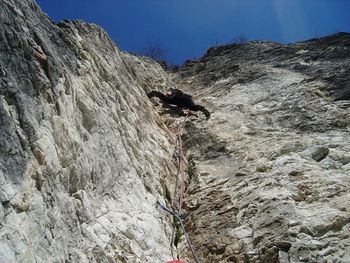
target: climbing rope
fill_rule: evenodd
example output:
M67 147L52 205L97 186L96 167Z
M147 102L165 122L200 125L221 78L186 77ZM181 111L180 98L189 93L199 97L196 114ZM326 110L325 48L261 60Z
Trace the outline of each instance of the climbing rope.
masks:
M179 126L176 132L176 143L175 156L178 160L177 164L177 172L176 189L178 189L178 178L181 173L181 186L178 193L175 193L175 197L179 197L178 213L175 212L167 208L161 204L157 200L157 205L163 210L176 218L179 222L182 230L184 234L188 245L194 258L196 263L200 262L194 250L184 226L182 216L182 209L185 191L185 168L187 169L188 162L183 150L183 146L182 137L185 126L188 119L188 114L182 123ZM172 243L174 238L174 231L173 229L172 238Z
M181 215L184 196L185 186L185 167L187 167L188 163L188 162L183 151L183 148L182 137L185 126L188 119L188 115L187 114L185 119L179 127L179 128L176 135L177 139L177 147L176 151L178 160L178 172L177 176L178 178L180 172L181 174L181 187L179 195L179 215L180 213Z
M163 210L173 216L177 218L177 219L180 223L181 228L184 234L189 247L194 258L196 263L200 263L200 262L195 252L191 243L188 235L185 229L182 219L179 215L179 214L169 209L164 206L158 201L157 200L157 205Z

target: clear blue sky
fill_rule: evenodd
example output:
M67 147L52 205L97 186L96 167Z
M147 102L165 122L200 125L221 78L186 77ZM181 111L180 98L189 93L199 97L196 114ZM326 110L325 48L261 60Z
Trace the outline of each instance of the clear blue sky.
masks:
M350 32L350 0L98 0L36 0L42 9L56 22L63 19L80 19L98 24L104 28L121 49L132 52L141 53L145 51L148 46L158 44L165 50L165 59L169 62L179 64L187 59L201 56L209 46L231 42L237 36L243 34L250 40L268 40L287 43L318 37L341 31Z

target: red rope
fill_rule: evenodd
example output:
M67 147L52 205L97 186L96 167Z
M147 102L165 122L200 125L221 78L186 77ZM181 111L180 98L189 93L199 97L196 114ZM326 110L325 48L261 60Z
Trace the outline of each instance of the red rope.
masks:
M181 215L184 197L185 191L185 166L187 171L187 168L188 162L185 156L183 149L183 144L181 136L182 136L184 128L188 118L188 114L185 119L181 125L178 128L176 132L177 139L176 141L177 147L176 152L179 159L178 164L178 170L177 177L176 188L178 188L177 181L178 183L178 176L180 172L181 174L181 190L179 194L179 212L177 213L168 209L162 205L158 202L157 203L163 210L167 212L176 217L179 221L184 234L188 244L196 263L200 263L199 262L197 255L196 255L182 221ZM172 261L166 263L183 263L185 262L179 260L177 261ZM177 194L174 195L177 196Z
M179 210L179 214L181 214L183 201L185 188L185 181L184 164L185 166L183 155L182 144L182 140L180 135L179 134L180 151L180 168L182 181L181 182L181 192L180 201Z
M180 126L178 130L177 134L179 145L178 154L179 152L179 166L181 174L181 188L179 200L179 214L181 214L182 210L184 196L185 188L185 165L189 164L188 163L186 157L184 156L182 139L181 137L183 133L184 128L188 118L188 116L187 115L185 119L183 122Z

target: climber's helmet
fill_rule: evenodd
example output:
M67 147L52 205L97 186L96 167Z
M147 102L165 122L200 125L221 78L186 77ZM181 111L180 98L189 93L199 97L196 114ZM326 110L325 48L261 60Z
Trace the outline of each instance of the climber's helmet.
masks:
M176 87L175 86L171 86L168 90L166 94L168 96L173 96L176 90Z

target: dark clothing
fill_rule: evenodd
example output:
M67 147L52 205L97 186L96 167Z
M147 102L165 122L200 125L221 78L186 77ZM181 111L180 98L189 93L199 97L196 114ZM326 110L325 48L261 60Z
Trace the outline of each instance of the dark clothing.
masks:
M169 104L171 104L176 105L180 107L187 108L193 106L195 106L195 103L194 103L191 95L184 93L180 90L178 89L174 89L176 90L171 90L170 92L166 94L166 97L171 100Z
M201 111L206 117L208 120L210 117L210 112L207 110L202 106L194 103L191 95L182 92L181 90L177 89L171 89L171 90L164 95L164 94L157 91L151 91L151 92L147 94L149 98L156 97L160 98L161 100L162 101L166 103L171 105L175 105L182 109L188 109L194 111Z

